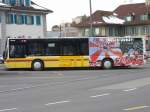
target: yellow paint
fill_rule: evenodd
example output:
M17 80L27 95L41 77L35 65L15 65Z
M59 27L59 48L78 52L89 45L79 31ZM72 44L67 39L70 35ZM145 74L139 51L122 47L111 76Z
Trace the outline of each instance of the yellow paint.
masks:
M129 111L142 109L149 107L150 106L136 106L138 107L133 107L126 109L123 110Z
M19 58L7 59L5 63L5 66L8 68L31 68L32 61L36 59L39 59L43 61L44 62L44 66L45 68L52 67L89 67L89 57L87 56L32 56L34 57Z

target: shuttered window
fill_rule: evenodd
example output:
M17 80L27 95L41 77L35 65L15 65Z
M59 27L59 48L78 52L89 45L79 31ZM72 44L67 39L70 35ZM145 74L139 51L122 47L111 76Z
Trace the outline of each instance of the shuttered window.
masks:
M36 25L41 25L41 16L36 16Z
M27 25L33 25L34 23L34 16L26 16L25 18L27 19L25 21Z
M13 14L9 13L8 12L6 19L7 24L18 24L22 25L20 24L33 25L41 25L41 16L35 16L22 14L18 14L12 13Z
M24 16L22 15L17 15L16 18L16 24L24 24Z
M10 0L10 4L14 6L15 4L16 6L16 0Z
M26 0L26 6L30 6L30 0Z
M7 24L13 24L14 22L14 18L13 14L7 14L6 21Z

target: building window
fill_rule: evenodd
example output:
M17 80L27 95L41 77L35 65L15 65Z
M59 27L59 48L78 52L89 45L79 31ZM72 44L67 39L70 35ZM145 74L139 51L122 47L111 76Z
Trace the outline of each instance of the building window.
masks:
M10 4L10 0L4 0L1 2L8 4Z
M34 16L25 16L25 23L28 25L33 25L34 23Z
M94 31L94 36L99 36L100 34L100 29L99 28L95 28Z
M18 0L18 4L19 6L23 6L24 5L23 0Z
M19 14L20 15L16 14L7 14L6 21L7 24L18 24L22 25L20 24L32 25L36 24L37 25L41 25L41 16L34 16L30 15L32 16L29 15ZM1 22L1 18L0 20Z
M10 4L13 6L16 5L16 0L10 0Z
M26 0L26 6L30 6L30 0Z
M14 22L14 18L13 14L7 14L6 20L7 24L13 24Z
M125 20L129 22L132 21L132 17L130 16L128 16L124 19L127 19Z
M148 27L146 26L141 26L140 29L140 34L142 35L146 35L148 31Z
M113 27L109 27L109 36L114 36L114 28Z
M131 16L126 16L125 19L127 22L130 22L134 20L135 18L135 16L133 15L129 15Z
M36 16L36 25L41 25L41 16Z
M89 36L90 30L91 29L86 28L85 31L85 36Z
M16 24L24 24L24 16L22 15L17 15L16 18Z
M147 20L148 20L148 16L149 15L145 14L140 16L140 20L144 21Z
M5 0L2 0L2 3L5 3Z

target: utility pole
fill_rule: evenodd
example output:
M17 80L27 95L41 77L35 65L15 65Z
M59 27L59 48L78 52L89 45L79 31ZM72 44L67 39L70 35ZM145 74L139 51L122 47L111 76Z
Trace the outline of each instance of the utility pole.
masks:
M149 15L150 17L150 10L149 12L150 8L150 0L145 0L145 4L147 9L148 19L150 18ZM150 35L149 37L150 34L146 31L145 30L146 34L146 39L144 40L148 41L148 46L147 44L148 48L147 46L148 51L150 48Z
M145 2L146 6L150 6L150 0L145 0Z
M61 23L59 27L60 33L59 31L60 35L58 36L62 37L62 28Z
M91 0L89 0L90 10L90 36L93 36L93 24L92 11L92 4Z

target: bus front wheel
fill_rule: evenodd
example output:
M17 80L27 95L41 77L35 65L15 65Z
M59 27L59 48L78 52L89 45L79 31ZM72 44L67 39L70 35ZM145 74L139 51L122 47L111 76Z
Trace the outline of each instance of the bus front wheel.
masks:
M113 68L114 64L113 66L113 61L110 59L105 59L104 61L103 59L102 65L103 69L109 69Z
M32 70L37 71L43 70L44 69L44 65L42 61L40 60L34 60L32 63Z

